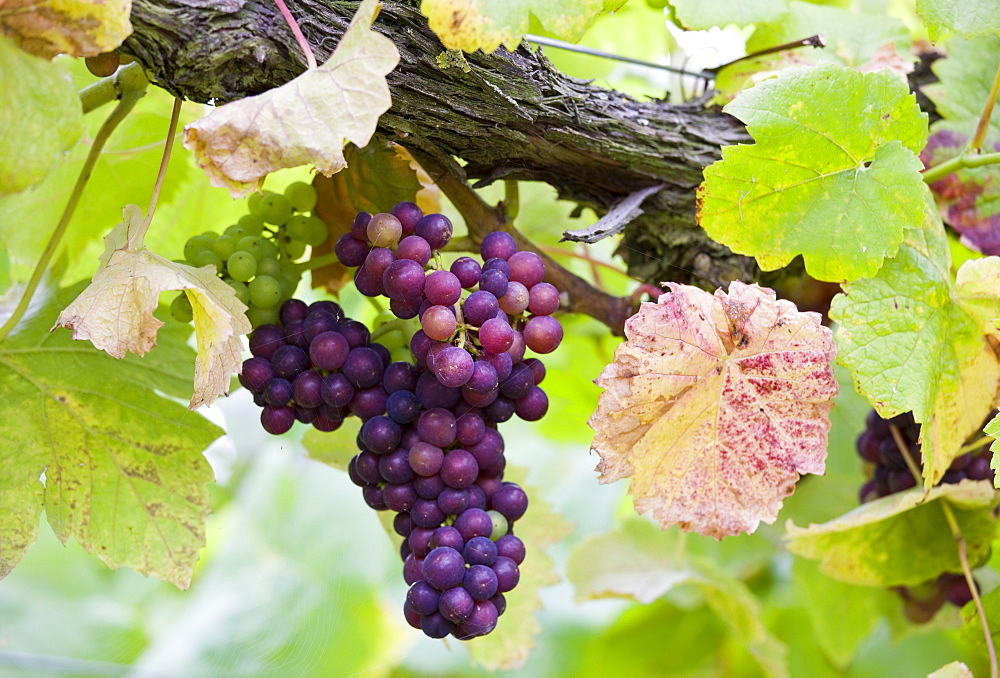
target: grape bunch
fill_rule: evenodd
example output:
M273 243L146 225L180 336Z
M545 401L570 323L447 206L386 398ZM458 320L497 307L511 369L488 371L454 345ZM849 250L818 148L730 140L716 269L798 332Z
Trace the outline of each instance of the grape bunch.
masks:
M305 254L306 247L322 244L328 237L327 225L316 216L307 214L316 206L317 194L313 187L300 181L289 185L282 194L267 192L254 194L248 200L248 213L222 233L207 232L194 236L187 241L183 251L186 262L197 267L212 265L222 279L233 288L238 299L248 306L247 316L253 326L278 323L279 309L284 301L292 297L301 277L301 267L295 263ZM173 302L171 308L173 317L182 322L191 322L192 312L187 296L182 292Z
M887 420L882 418L873 409L867 416L865 430L857 437L856 445L867 479L859 493L860 502L864 503L915 487L923 468L923 461L919 439L920 425L915 422L911 412L904 413ZM916 623L924 623L930 620L946 601L961 608L972 599L972 592L963 574L945 572L935 579L917 586L896 588L903 601L905 615ZM941 484L953 484L967 479L993 481L994 473L991 467L992 454L986 442L982 447L965 453L955 458L941 480Z

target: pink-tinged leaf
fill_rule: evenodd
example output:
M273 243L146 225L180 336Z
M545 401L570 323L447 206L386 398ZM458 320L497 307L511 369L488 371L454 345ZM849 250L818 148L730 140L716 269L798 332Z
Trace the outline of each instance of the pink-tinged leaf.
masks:
M761 521L773 523L784 497L792 493L800 474L824 472L831 399L839 392L831 363L836 353L830 330L821 325L819 313L799 312L791 302L777 299L770 289L733 282L728 295L721 290L712 295L698 288L672 283L656 304L646 303L625 325L627 340L616 349L615 358L595 382L605 390L588 424L597 431L592 448L603 458L597 467L602 484L631 477L630 491L638 512L650 511L663 528L672 525L717 538L755 530Z
M348 141L364 147L375 131L378 119L392 104L385 77L399 62L399 54L391 40L371 30L371 25L381 4L376 0L366 0L359 7L353 21L328 61L317 68L311 69L281 87L219 107L207 116L185 127L184 147L194 152L198 165L205 170L214 186L226 187L235 198L246 195L258 189L264 177L274 170L310 164L328 177L347 166L342 149Z
M941 218L961 235L962 242L973 249L987 255L1000 255L1000 174L993 165L979 168L963 168L936 181L929 186L935 196ZM944 128L931 135L920 157L926 167L935 166L960 155L966 148L969 138L963 134ZM1000 151L1000 142L995 142L991 151Z

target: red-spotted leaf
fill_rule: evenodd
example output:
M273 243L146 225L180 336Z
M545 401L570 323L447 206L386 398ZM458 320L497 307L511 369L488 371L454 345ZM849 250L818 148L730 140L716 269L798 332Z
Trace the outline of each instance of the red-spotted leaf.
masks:
M663 527L672 525L717 538L755 530L761 521L774 522L784 497L791 493L800 474L824 472L831 399L839 392L831 364L836 352L830 331L821 325L818 313L799 312L791 302L777 299L770 289L733 282L728 294L720 290L713 295L693 287L669 282L671 292L661 296L657 304L647 303L625 325L627 340L616 349L615 358L595 382L605 390L589 423L597 431L592 448L603 458L597 468L602 484L628 477L637 512L650 511Z

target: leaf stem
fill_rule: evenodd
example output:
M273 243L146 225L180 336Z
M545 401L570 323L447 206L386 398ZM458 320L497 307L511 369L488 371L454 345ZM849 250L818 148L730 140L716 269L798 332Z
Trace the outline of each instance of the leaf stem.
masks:
M314 55L308 43L297 22L286 5L283 0L274 0L274 1L293 34L298 44L304 53L307 63L308 69L317 69L317 63Z
M945 518L948 523L957 545L958 553L964 576L973 598L982 625L990 661L990 678L998 678L998 661L986 613L968 562L966 542L949 503L943 499L939 503L942 508Z
M514 222L519 212L519 181L512 179L504 179L504 208L505 206L508 221L512 223Z
M83 113L86 114L105 104L115 100L121 97L126 86L135 86L138 82L147 80L139 63L135 62L120 67L114 74L101 79L79 91Z
M171 153L179 118L182 102L180 98L175 97L162 156L146 216L143 222L142 231L140 238L144 236L152 220L165 176Z
M971 152L967 149L959 155L940 164L927 169L922 174L923 182L930 184L952 173L964 168L973 168L993 164L1000 164L1000 153L979 154Z
M126 73L127 68L118 70L117 76L124 76L119 84L121 88L121 99L104 122L95 136L89 152L58 223L51 236L25 288L16 308L0 329L0 343L4 340L23 317L66 231L85 188L91 176L105 144L115 129L127 116L138 101L144 96L148 82L140 70ZM134 76L136 72L141 76L141 81Z
M979 119L975 133L969 147L977 154L978 154L985 139L996 100L1000 92L1000 65L999 65L992 84L990 94Z

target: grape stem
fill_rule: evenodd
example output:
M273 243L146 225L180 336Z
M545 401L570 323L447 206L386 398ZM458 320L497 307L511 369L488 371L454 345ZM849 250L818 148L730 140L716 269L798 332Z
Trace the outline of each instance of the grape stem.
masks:
M966 542L950 505L946 500L942 499L939 504L942 508L945 518L956 542L960 562L964 576L973 598L982 625L990 662L990 678L998 678L998 661L986 613L968 562Z
M310 70L318 68L317 62L309 44L301 30L297 22L286 5L283 0L274 0L274 1L294 36L306 59L307 65Z
M179 118L182 102L181 98L175 98L172 110L163 153L152 193L150 202L139 237L140 241L144 236L150 225L154 214L170 158Z
M892 423L889 427L893 439L897 447L904 459L910 472L913 476L917 485L921 485L923 481L921 472L909 452L909 448L906 442L902 437L900 429Z
M148 82L140 67L133 68L131 66L119 69L113 77L118 79L119 102L101 126L94 138L89 152L61 216L25 288L16 308L0 329L0 343L4 340L23 317L57 250L92 174L104 146L117 126L126 118L136 104L145 94Z
M959 456L966 453L974 451L983 446L994 441L993 437L984 435L971 443L962 446L959 451Z
M495 207L487 204L465 180L461 167L445 158L438 159L420 150L411 149L411 153L458 210L465 221L469 232L468 238L453 239L454 249L461 245L468 250L474 250L488 233L495 231L506 231L514 237L519 250L533 251L542 258L545 268L545 279L568 296L569 304L564 310L586 314L605 324L617 335L623 335L625 320L633 314L637 306L630 296L616 297L599 290L582 278L564 268L550 256L520 233L509 223L503 203ZM447 168L441 163L451 163Z
M999 65L993 81L989 95L985 103L972 140L970 144L970 149L977 154L979 153L986 136L996 99L1000 93L1000 65Z

